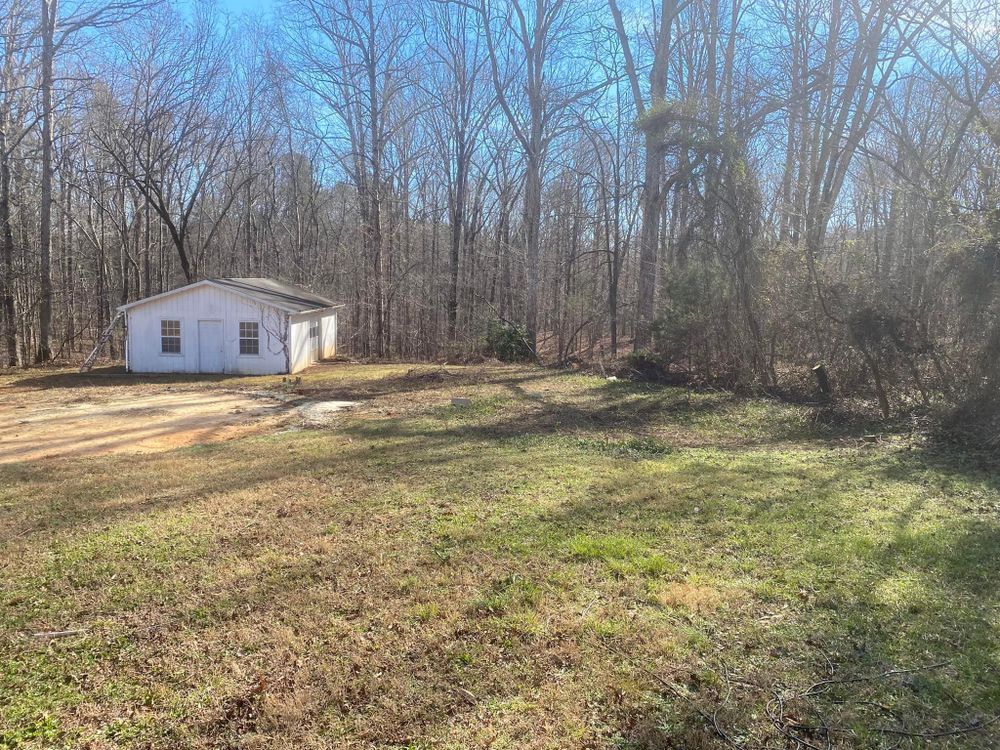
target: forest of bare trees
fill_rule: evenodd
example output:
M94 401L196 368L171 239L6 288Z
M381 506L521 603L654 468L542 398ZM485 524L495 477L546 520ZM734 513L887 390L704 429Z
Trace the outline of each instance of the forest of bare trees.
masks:
M1000 387L1000 3L942 0L286 0L265 17L233 16L201 2L2 0L0 91L0 365L21 366L82 357L122 304L206 276L274 276L346 302L341 347L355 357L454 360L511 350L551 363L627 361L637 369L694 381L777 391L812 388L810 368L824 364L836 392L870 397L884 416L934 402L980 404Z

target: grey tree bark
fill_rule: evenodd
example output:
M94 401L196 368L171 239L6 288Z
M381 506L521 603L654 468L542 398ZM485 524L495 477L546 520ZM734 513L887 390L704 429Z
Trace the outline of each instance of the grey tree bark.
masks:
M58 16L58 0L42 0L41 96L41 161L40 184L39 241L39 329L35 360L40 363L49 361L52 357L52 301L53 293L51 269L51 234L52 184L53 173L52 162L53 134L52 127L53 112L52 103L54 44L55 29Z

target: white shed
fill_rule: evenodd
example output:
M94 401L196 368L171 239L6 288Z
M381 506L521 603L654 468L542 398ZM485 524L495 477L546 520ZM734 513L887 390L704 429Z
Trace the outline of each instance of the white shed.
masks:
M133 372L167 372L262 374L295 373L321 359L335 356L337 351L338 308L342 306L299 287L264 278L219 278L200 281L120 307L126 321L126 367Z

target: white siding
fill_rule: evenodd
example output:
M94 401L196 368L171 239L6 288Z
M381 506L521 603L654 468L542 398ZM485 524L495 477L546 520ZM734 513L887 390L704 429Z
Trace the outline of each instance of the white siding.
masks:
M326 313L322 318L321 342L322 348L322 358L327 359L334 358L337 354L337 340L338 318L337 310Z
M128 355L130 369L134 372L199 372L198 339L198 320L217 320L222 322L225 372L239 374L277 374L289 371L283 339L287 334L288 316L285 312L211 285L205 285L157 299L128 310ZM161 354L160 325L161 320L179 320L181 324L181 355ZM239 355L239 322L259 322L259 355Z
M309 366L312 362L308 344L308 337L309 319L293 316L290 320L290 373L296 373Z
M337 347L336 339L337 335L337 310L327 310L315 312L294 314L290 317L290 349L291 373L298 372L322 358L332 357L336 355ZM318 356L315 356L309 338L310 323L317 320L320 324L320 338Z

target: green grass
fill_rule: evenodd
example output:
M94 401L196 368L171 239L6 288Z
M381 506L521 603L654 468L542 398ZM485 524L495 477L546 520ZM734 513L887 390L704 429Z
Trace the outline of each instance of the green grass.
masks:
M827 423L812 409L523 368L435 368L400 365L316 367L291 387L277 379L214 379L196 387L285 388L301 395L362 401L331 427L260 434L202 448L0 465L0 748L103 747L622 748L810 747L924 747L921 735L979 728L934 738L935 747L988 748L1000 743L1000 634L1000 475L975 456L933 450L917 436L896 434L870 445L849 425ZM65 400L86 388L132 388L126 378L80 380L59 374L6 384ZM33 632L83 628L83 635L44 642ZM472 399L468 407L451 407L453 395Z

